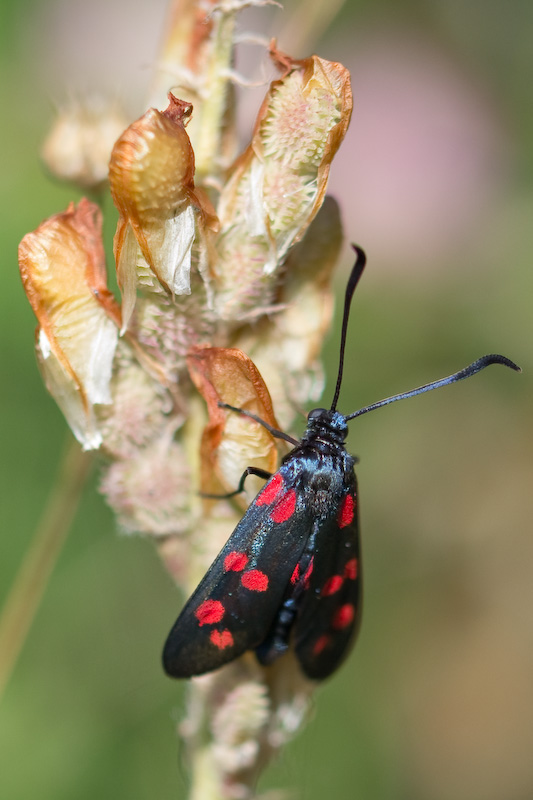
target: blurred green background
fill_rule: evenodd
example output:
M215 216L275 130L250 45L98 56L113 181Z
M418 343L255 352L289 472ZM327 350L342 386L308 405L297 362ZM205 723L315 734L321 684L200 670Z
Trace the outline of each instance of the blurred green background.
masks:
M317 692L314 719L263 778L262 787L296 787L307 800L330 797L389 800L529 800L533 794L533 591L531 374L533 210L532 3L518 0L426 0L349 2L313 50L352 68L355 103L353 123L332 171L331 192L341 200L347 235L368 249L369 265L355 300L341 404L343 412L452 372L487 352L501 352L522 364L523 376L495 367L470 381L354 421L348 446L362 459L359 467L365 582L365 615L359 643L343 670ZM180 603L149 542L119 536L92 478L0 709L0 797L12 800L186 798L187 777L174 732L183 707L183 686L162 676L159 651ZM3 600L22 560L51 488L67 435L62 417L42 386L33 355L34 319L18 279L16 248L23 235L79 195L50 181L40 167L38 151L53 116L53 103L91 88L122 97L133 115L140 115L164 17L163 1L137 8L120 0L108 2L2 0L0 28L4 109L1 130L1 234L5 285L0 297L2 392L2 521L0 591ZM273 33L282 27L281 13L263 11L244 20L257 30L265 20ZM338 323L326 349L330 394L337 353ZM295 27L280 35L280 46L300 57L308 43L290 46ZM110 242L115 218L108 213L107 234Z

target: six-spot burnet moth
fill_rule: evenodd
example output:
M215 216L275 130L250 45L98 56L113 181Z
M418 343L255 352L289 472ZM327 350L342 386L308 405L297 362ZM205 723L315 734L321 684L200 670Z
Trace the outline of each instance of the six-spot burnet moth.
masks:
M361 575L357 507L357 488L354 466L356 460L345 449L349 421L379 407L470 377L491 364L501 364L520 372L520 368L503 355L485 355L457 373L407 392L395 395L344 416L336 410L342 382L346 336L351 300L367 259L363 251L354 245L357 256L346 290L337 381L331 408L310 410L302 441L295 440L254 415L230 406L223 406L255 420L277 437L289 441L295 447L283 458L279 470L273 475L249 466L233 496L243 490L245 478L251 473L267 480L178 617L166 641L163 654L164 669L171 677L184 678L212 671L253 649L261 665L269 665L289 648L293 648L304 674L313 680L325 679L337 668L346 655L358 629L361 612Z

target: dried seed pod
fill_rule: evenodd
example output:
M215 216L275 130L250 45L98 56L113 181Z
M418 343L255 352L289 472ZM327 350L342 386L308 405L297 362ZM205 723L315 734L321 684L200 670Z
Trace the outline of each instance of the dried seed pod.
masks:
M286 71L282 78L272 83L258 116L252 142L237 162L221 195L219 206L221 228L217 243L217 312L225 319L241 319L251 312L260 314L271 305L279 280L280 269L289 250L303 235L322 204L326 189L330 164L344 136L351 116L352 100L348 71L341 65L314 56L301 62L285 58Z
M201 484L204 491L210 493L222 493L235 490L244 471L250 464L270 472L277 468L278 451L274 437L263 427L252 420L219 407L220 401L242 408L259 416L274 427L278 427L267 388L256 367L242 351L236 349L216 348L195 348L187 360L192 379L208 404L209 422L203 433L201 448ZM250 479L247 489L252 497L261 485Z
M120 214L114 245L118 281L123 294L123 328L127 327L135 305L137 286L147 293L176 295L191 294L191 265L193 248L196 238L200 240L197 264L205 273L208 260L206 230L217 222L207 197L194 188L194 154L185 127L193 107L169 95L169 105L164 113L152 108L126 129L115 145L110 162L109 177L112 196Z
M76 208L72 203L67 211L50 217L33 232L26 235L19 246L19 264L24 287L39 323L36 346L39 362L47 387L60 406L74 433L85 449L98 448L103 440L95 414L95 406L111 403L111 377L120 323L120 310L106 284L105 261L101 235L102 220L98 207L83 199Z

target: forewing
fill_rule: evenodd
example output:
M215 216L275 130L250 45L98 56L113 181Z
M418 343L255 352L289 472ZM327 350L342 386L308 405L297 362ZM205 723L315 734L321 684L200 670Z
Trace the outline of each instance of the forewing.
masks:
M280 470L272 477L252 503L182 611L168 636L163 653L163 664L166 672L173 677L183 678L204 673L218 668L257 646L266 636L283 600L284 593L305 546L312 524L309 510Z
M354 479L340 505L332 511L332 516L318 526L312 566L305 579L305 587L294 629L293 643L301 667L308 677L318 680L328 677L339 665L353 643L359 625L361 612L361 582L356 483Z

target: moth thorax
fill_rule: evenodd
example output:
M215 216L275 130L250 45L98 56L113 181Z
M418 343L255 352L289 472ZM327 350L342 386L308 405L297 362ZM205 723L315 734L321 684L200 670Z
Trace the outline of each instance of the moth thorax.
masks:
M325 440L339 446L343 446L348 433L348 427L344 416L338 412L321 408L317 408L309 412L307 423L307 427L302 441L304 442L319 439Z

